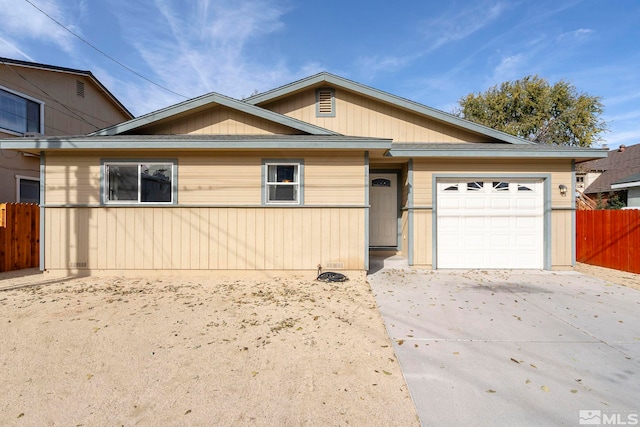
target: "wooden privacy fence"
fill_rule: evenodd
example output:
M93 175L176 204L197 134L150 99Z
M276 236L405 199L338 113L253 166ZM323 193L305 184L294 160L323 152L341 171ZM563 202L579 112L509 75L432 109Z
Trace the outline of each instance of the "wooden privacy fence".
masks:
M576 230L577 234L576 249L576 260L583 263L636 273L640 273L640 210L600 210L584 211L578 210L576 214Z
M26 204L6 203L0 205L0 272L31 268L39 266L39 206L35 204Z

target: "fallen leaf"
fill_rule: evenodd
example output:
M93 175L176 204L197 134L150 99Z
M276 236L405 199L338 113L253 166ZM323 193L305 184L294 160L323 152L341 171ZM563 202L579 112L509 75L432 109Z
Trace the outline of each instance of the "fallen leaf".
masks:
M530 364L531 367L537 369L537 366L533 365L535 364Z
M457 352L453 352L454 355L458 355L461 353Z
M404 341L405 340L399 339L401 340L397 340L398 345L403 345Z
M574 389L573 390L572 388L571 393L575 393L574 394L578 392L578 390Z
M393 375L391 373L385 370L383 370L383 373L386 375Z
M527 384L530 384L531 382L532 381L528 379L524 382Z
M514 358L509 359L513 362L518 363L516 364L520 364L520 362Z
M485 391L487 392L485 393L496 393L496 391L491 389L489 389Z
M190 408L189 410L186 411L184 415L186 415L192 412Z
M17 417L18 418L20 418L24 416L25 414L24 413L20 413Z
M546 392L550 392L550 390L546 385L542 385L544 386L541 386L541 390L545 391Z

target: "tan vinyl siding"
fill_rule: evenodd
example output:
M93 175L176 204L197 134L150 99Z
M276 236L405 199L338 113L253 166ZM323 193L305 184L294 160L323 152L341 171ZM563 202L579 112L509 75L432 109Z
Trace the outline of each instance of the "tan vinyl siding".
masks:
M273 152L239 154L235 153L196 153L177 155L134 152L125 157L115 152L106 152L101 156L74 155L51 153L46 156L46 205L78 204L83 205L99 205L101 201L100 186L101 172L100 165L101 159L177 159L178 175L178 205L260 205L262 196L262 161L266 159L302 159L304 163L304 193L305 205L364 205L365 181L364 155L360 153L347 153L329 156L325 153L271 151Z
M572 219L575 212L571 210L552 210L551 247L553 268L562 269L567 269L572 267L572 244L573 240L572 227Z
M45 195L45 204L100 204L100 158L90 156L46 154Z
M431 267L433 263L433 252L432 248L433 236L433 225L432 221L433 215L433 211L429 209L416 209L414 212L413 226L414 232L414 241L413 262L415 266L424 267Z
M312 205L336 204L341 205L363 205L365 200L365 177L364 158L361 153L343 154L337 156L317 156L305 158L305 173L304 190L305 204Z
M261 204L261 158L254 156L242 156L230 154L220 154L214 155L209 154L198 156L183 156L178 159L178 204L223 205L236 205Z
M94 270L282 270L315 270L318 264L342 263L344 270L364 270L365 238L364 208L155 208L46 208L45 269L52 270L74 268Z
M335 92L335 117L316 117L316 89L310 89L298 94L263 105L264 108L347 135L369 137L392 138L396 143L413 142L477 142L488 141L486 137L395 107L386 104L336 87Z
M222 106L215 106L208 109L190 115L178 117L140 130L140 132L147 134L169 135L178 134L207 134L230 135L260 135L283 134L297 134L301 132L273 122Z

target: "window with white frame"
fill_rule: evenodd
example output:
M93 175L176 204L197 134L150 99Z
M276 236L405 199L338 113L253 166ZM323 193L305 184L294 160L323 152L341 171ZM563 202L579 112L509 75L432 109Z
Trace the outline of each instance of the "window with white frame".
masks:
M17 93L10 91L0 87L0 128L7 131L19 134L30 132L42 133L42 129L43 103L26 96L22 96Z
M118 161L108 161L103 163L104 185L104 203L109 204L170 204L175 203L175 162L140 162Z
M265 200L267 204L301 204L301 174L302 164L299 162L267 162L265 164Z
M16 201L19 203L31 203L40 204L40 180L37 178L26 176L16 175Z

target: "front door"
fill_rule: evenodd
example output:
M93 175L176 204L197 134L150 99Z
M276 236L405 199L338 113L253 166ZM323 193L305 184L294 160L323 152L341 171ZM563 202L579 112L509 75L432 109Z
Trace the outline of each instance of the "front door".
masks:
M377 247L397 247L398 231L397 178L396 174L388 173L370 174L370 201L371 205L370 210L370 246Z

